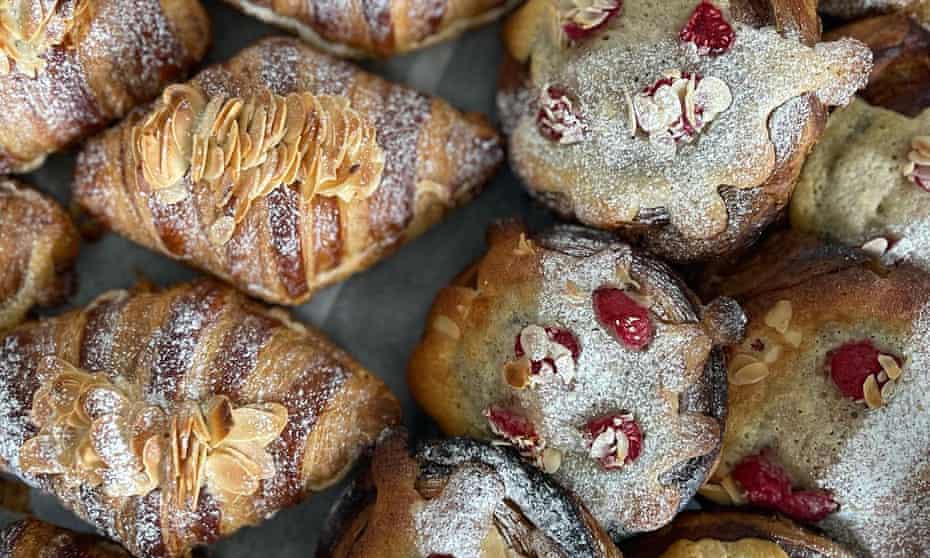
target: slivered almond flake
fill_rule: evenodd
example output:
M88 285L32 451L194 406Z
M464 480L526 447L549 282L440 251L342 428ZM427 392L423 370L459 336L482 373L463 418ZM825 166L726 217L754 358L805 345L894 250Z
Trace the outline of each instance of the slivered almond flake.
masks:
M758 362L758 359L754 356L750 354L746 353L739 353L732 358L729 363L728 366L730 370L739 370L748 365Z
M793 307L791 302L787 300L780 300L769 310L764 319L765 324L774 329L781 334L786 334L790 325L793 313Z
M799 347L803 339L803 335L801 331L796 329L790 329L783 335L786 342L795 348Z
M630 273L630 266L628 262L624 262L617 265L615 271L615 276L624 288L628 285L639 291L641 285L634 279L632 277Z
M863 389L865 401L868 407L872 409L876 409L882 406L883 402L881 393L875 375L869 375L866 379L863 385Z
M763 355L763 361L767 364L772 364L777 361L780 357L783 351L782 346L777 344L773 344L768 347Z
M525 233L521 233L518 242L517 247L513 251L514 254L518 256L531 256L535 254L535 250L533 241L525 236Z
M769 375L769 367L763 362L756 362L745 366L737 370L731 377L731 382L735 385L748 385L757 383Z
M889 244L888 240L883 237L877 237L864 243L860 248L869 255L876 258L881 258L887 251Z
M731 476L727 475L721 480L720 484L726 492L734 505L744 505L748 502L742 489Z
M889 381L882 386L880 394L883 401L885 403L889 402L894 396L896 389L896 383L893 381Z
M717 504L726 506L733 505L734 503L729 494L722 485L713 483L706 483L698 491L700 495Z
M434 329L453 339L459 339L461 336L461 332L459 327L450 317L443 315L439 315L433 322Z
M545 472L551 474L557 472L560 467L562 462L562 452L554 448L547 448L542 452L541 461L542 467Z
M884 371L890 379L897 380L901 375L902 371L896 359L890 355L880 354L878 357L878 361Z

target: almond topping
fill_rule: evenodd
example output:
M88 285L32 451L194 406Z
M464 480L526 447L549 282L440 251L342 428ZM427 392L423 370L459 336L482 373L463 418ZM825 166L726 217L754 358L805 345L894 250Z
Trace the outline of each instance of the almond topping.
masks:
M513 253L518 256L531 256L535 254L535 250L533 241L531 239L527 239L524 233L521 233L519 238L517 247L514 249Z
M746 505L747 500L743 491L729 474L721 480L721 485L728 495L734 505Z
M777 344L773 344L768 347L763 356L763 361L767 364L772 364L776 362L780 357L783 351L782 346Z
M729 506L734 504L727 491L722 485L713 483L706 483L698 491L700 495L717 504Z
M877 359L883 370L891 380L897 380L901 375L902 371L896 359L890 355L880 354Z
M796 329L790 329L784 333L784 338L787 343L796 348L799 347L803 339L803 335L801 331Z
M784 335L788 330L792 319L793 311L792 303L787 300L780 300L772 307L766 315L764 320L765 324L774 329L779 333Z
M553 448L547 448L542 452L541 461L543 470L547 473L554 474L560 468L562 461L562 452Z
M869 255L875 258L881 258L887 251L889 244L888 240L883 237L877 237L864 243L860 248Z
M739 370L748 365L758 362L758 359L752 355L747 353L738 353L730 360L728 365L730 370Z
M876 409L882 406L883 402L881 393L875 375L869 375L866 379L863 385L863 390L867 406L872 409Z
M77 24L82 13L93 3L87 0L79 0L72 2L65 2L61 0L8 0L0 3L0 74L9 74L14 68L19 72L33 79L46 67L45 53L51 48L64 43Z
M881 399L886 403L890 401L893 397L895 393L896 387L896 382L890 381L883 385L880 392Z
M735 385L748 385L757 383L769 375L769 367L763 362L757 362L745 366L738 370L732 375L731 382Z
M443 315L439 315L433 322L433 328L451 338L457 340L461 337L461 332L459 326L450 317Z

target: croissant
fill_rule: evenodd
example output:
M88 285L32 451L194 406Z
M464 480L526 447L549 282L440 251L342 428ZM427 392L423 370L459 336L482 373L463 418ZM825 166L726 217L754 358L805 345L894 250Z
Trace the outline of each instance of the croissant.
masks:
M336 2L321 0L226 0L239 9L264 21L291 30L310 43L340 56L358 57L365 56L387 56L403 53L454 37L466 30L492 21L517 4L520 0L434 0L427 2L420 0L393 0L378 2L359 0Z
M471 197L503 159L498 136L482 119L457 112L442 101L384 81L349 64L317 52L295 39L275 38L258 43L226 63L207 69L187 84L169 87L154 107L134 112L121 124L89 142L77 160L75 198L90 213L130 239L219 276L258 297L280 304L302 304L314 291L369 266L440 219L447 209Z
M210 35L207 15L198 1L178 0L9 0L0 3L0 103L5 108L0 113L0 173L27 172L41 165L45 156L93 133L126 113L134 106L155 97L167 83L181 79L205 55Z
M173 558L261 520L340 479L364 448L375 440L382 428L398 421L399 404L383 384L319 334L289 320L284 312L269 310L217 282L203 280L162 291L116 291L105 294L84 309L39 322L23 324L0 340L0 462L5 470L57 496L70 509L138 557Z
M64 557L87 558L129 558L129 554L117 545L94 535L77 533L64 528L58 527L33 518L29 518L13 523L0 531L0 558L41 558Z
M0 178L0 331L12 326L21 320L29 309L36 304L49 305L59 302L70 293L72 283L70 269L77 255L79 242L77 231L68 216L57 203L13 180Z
M411 454L407 448L405 432L395 432L384 440L375 451L370 468L360 475L334 508L317 554L317 558L506 558L518 556L557 558L622 558L621 554L579 499L536 468L522 462L516 451L464 438L425 442Z

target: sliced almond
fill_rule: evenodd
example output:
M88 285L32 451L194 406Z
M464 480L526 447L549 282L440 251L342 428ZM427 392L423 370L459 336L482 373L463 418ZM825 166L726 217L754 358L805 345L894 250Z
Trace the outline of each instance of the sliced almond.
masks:
M700 495L717 504L729 506L734 504L725 488L719 484L711 483L706 483L698 491Z
M889 402L893 398L896 391L896 382L892 381L888 381L882 386L881 391L881 398L885 403Z
M764 319L765 324L774 329L781 334L785 334L789 327L792 319L793 311L793 307L791 302L787 300L780 300L769 310Z
M889 244L888 240L883 237L876 237L864 243L861 247L862 250L871 256L877 258L881 258L887 251Z
M881 393L875 375L869 375L866 379L863 385L864 398L867 405L870 409L876 409L882 406L883 402Z
M913 138L911 142L911 147L916 150L928 153L930 153L930 136L920 135Z
M738 353L729 360L728 367L729 369L734 371L739 370L748 365L760 361L756 357L748 353Z
M443 315L438 315L433 322L433 328L451 338L457 340L461 337L461 332L459 326L450 317Z
M525 233L521 233L516 247L513 251L514 254L518 256L531 256L535 254L534 242L526 237Z
M629 438L623 433L618 431L616 434L616 449L615 453L616 461L621 464L625 462L629 452Z
M796 329L790 329L783 334L785 341L793 347L796 348L800 346L803 338L803 335L801 331Z
M744 492L732 476L726 475L721 481L721 487L724 489L734 505L746 505L747 500Z
M773 364L780 358L783 351L782 346L778 344L771 344L766 350L763 355L763 361L767 364Z
M541 461L543 470L547 473L552 474L558 471L562 462L562 452L554 448L546 448L542 453Z
M763 362L757 362L747 365L737 370L731 377L731 382L735 385L747 385L754 384L762 380L769 375L770 371L768 366Z
M878 357L878 361L884 371L890 379L897 380L901 375L902 371L896 359L890 355L884 354L880 354Z
M233 425L225 439L224 443L255 442L264 446L278 437L286 425L287 421L287 412L282 418L281 413L258 408L251 406L234 409L232 413Z

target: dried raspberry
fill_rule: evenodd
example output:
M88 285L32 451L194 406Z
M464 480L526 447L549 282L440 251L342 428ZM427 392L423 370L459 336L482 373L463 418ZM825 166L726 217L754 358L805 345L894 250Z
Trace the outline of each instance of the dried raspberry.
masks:
M858 401L865 399L863 385L868 377L873 374L877 375L883 370L878 358L881 354L869 339L855 342L849 342L827 353L827 365L830 376L841 392L846 396ZM878 382L880 387L888 380Z
M589 455L596 460L606 469L619 469L637 459L642 452L643 440L643 434L638 424L629 413L622 412L603 416L590 420L584 427L583 434L588 443Z
M794 519L801 521L815 522L838 510L839 506L830 493L823 490L793 491L790 478L785 470L775 462L768 450L746 458L731 471L731 475L743 488L750 503L760 506L776 510Z
M691 42L695 44L701 54L712 55L718 55L724 53L730 49L736 37L735 33L731 25L725 20L721 11L707 0L702 0L695 9L687 23L680 33L680 41L685 42Z
M647 309L638 303L620 289L609 287L601 287L594 292L593 299L594 310L598 320L615 338L629 348L636 350L644 349L652 340L654 333L654 327Z
M622 0L571 0L569 9L562 10L563 30L570 41L579 41L591 36L607 26L610 20L619 13L622 6Z
M539 100L539 110L537 114L537 127L541 135L554 142L567 145L582 141L586 127L577 109L577 104L564 89L554 86L549 86L543 92Z
M557 327L544 327L545 330L550 340L561 345L570 351L573 360L577 363L581 350L578 341L574 334L569 330ZM547 358L540 360L531 360L531 372L534 374L539 374L544 363L549 365L558 374L558 368L553 358ZM526 354L518 334L515 339L515 345L514 350L516 358L521 358Z
M504 408L496 407L491 407L485 413L493 430L498 434L506 438L511 439L521 438L534 440L538 438L534 427L531 422L524 417Z

